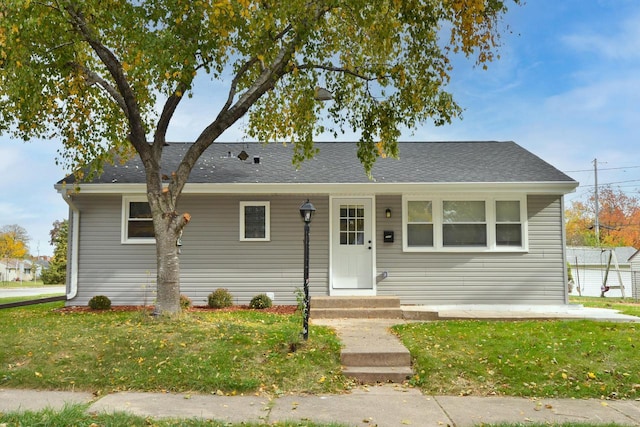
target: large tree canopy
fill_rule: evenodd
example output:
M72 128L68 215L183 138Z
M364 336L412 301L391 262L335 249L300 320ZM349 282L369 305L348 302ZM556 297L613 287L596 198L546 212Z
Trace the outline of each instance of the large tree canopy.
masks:
M249 113L247 133L260 141L291 141L294 145L296 162L314 155L313 138L320 133L352 131L360 134L358 156L368 172L378 155L397 156L397 141L402 127L412 128L428 119L440 125L459 115L460 109L446 89L451 69L451 57L458 53L470 56L480 65L493 59L499 33L499 22L509 0L236 0L82 0L5 0L0 7L0 129L26 140L34 137L59 139L65 144L59 159L75 171L99 171L104 161L137 153L145 166L149 199L153 214L158 254L158 305L163 312L178 311L179 271L174 239L190 218L176 213L176 203L191 170L201 153L238 119ZM166 132L183 97L191 95L195 76L208 73L218 92L221 109L212 112L164 191L159 169ZM325 106L313 97L318 86L331 91L333 100Z
M28 253L28 243L30 239L26 230L22 227L16 224L11 225L6 225L0 228L0 257L6 260L7 259L15 258L20 259L24 258Z

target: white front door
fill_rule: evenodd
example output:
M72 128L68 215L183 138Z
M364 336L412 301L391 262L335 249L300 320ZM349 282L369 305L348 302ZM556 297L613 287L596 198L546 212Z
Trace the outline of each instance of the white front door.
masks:
M371 295L374 291L374 247L372 198L333 198L331 211L332 219L331 289L331 295Z

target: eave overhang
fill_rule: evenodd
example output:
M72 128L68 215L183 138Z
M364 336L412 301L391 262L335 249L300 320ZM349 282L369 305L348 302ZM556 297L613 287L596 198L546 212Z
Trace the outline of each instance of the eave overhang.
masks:
M375 194L379 195L441 193L511 193L564 195L573 192L580 183L573 181L562 181L560 182L473 182L429 183L378 183L374 182L360 183L224 183L220 184L206 183L189 183L185 185L182 194L199 195L230 194ZM82 194L146 194L147 190L145 183L87 183L78 185L55 184L54 188L61 194L72 194L78 192Z

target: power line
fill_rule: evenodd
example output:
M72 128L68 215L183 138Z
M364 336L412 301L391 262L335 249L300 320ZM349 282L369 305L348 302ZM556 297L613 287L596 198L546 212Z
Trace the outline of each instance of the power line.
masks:
M629 166L625 167L621 167L603 168L598 168L598 171L612 170L616 170L633 169L640 168L640 166ZM593 169L582 169L584 170L580 170L562 171L565 173L589 172L593 172Z
M636 180L616 181L617 182L602 183L598 184L598 188L599 187L616 184L625 183L640 182L640 179L636 179ZM580 185L580 187L595 187L595 185L591 184L589 185Z

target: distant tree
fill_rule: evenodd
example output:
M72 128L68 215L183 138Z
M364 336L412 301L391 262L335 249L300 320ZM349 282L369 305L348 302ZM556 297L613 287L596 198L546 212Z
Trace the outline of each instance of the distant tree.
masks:
M637 198L628 195L620 190L614 190L609 187L599 188L599 245L604 246L632 246L640 249L640 203ZM593 195L585 202L579 201L573 202L572 206L565 211L567 244L574 246L597 246L595 223L595 195Z
M4 259L11 259L15 258L20 259L24 258L28 253L28 247L29 237L27 231L19 225L14 224L12 225L5 225L0 230L0 256Z
M50 232L50 244L54 246L54 252L47 269L44 269L41 276L44 284L54 284L65 283L66 279L67 253L68 220L60 221L56 220L53 224L53 228Z
M571 207L565 210L566 234L567 245L572 246L596 246L595 232L593 228L594 224L594 218L595 214L588 204L582 201L573 201Z
M180 312L180 269L177 239L192 216L178 212L177 204L191 171L201 154L235 123L248 114L247 133L260 141L291 141L296 163L315 155L314 137L323 132L360 132L357 154L367 173L379 156L397 156L400 131L428 120L441 125L460 115L462 111L447 89L455 54L470 56L482 67L494 58L501 30L500 22L509 4L519 4L521 0L240 0L236 1L142 0L107 2L100 0L7 0L0 2L0 128L23 140L38 137L62 140L61 161L77 172L77 179L99 172L103 163L137 154L143 164L156 241L157 277L157 314ZM167 131L181 102L193 94L196 75L204 74L221 109L203 108L204 119L197 136L175 169L164 182L161 167ZM332 93L332 102L326 108L319 102L320 86Z

